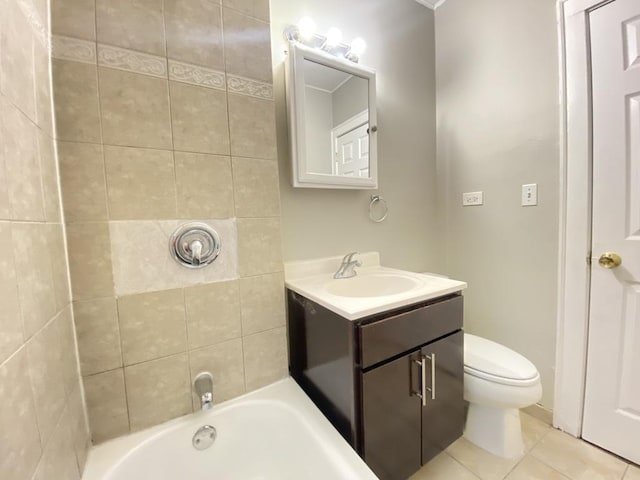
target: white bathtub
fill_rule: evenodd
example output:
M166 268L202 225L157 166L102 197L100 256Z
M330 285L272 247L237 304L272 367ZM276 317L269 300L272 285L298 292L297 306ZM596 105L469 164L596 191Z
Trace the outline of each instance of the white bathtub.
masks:
M328 480L376 480L378 479L290 377L264 388L219 405L208 411L186 416L140 432L108 442L91 450L82 480ZM192 438L197 429L208 424L217 429L217 439L209 449L198 451L192 445Z

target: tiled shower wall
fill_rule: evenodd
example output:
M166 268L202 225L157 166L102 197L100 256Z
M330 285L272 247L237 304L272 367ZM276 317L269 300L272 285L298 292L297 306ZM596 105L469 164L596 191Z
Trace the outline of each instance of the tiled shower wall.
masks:
M64 208L67 225L72 290L79 351L93 442L98 442L188 413L199 406L191 391L191 380L199 371L208 370L214 374L214 400L218 403L286 376L287 366L279 201L269 29L269 9L267 0L128 0L53 0L52 10L54 91ZM204 221L214 226L222 238L222 254L212 265L197 271L178 266L169 256L168 238L175 227L188 220Z
M0 0L0 477L4 480L48 480L52 479L79 480L89 446L89 436L85 417L72 318L53 133L51 106L48 1Z

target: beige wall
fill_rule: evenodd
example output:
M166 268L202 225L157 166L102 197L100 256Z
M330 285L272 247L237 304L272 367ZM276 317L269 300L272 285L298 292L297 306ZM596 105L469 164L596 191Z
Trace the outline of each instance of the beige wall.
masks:
M438 270L443 266L438 241L440 234L434 226L436 221L435 110L434 37L433 12L412 0L385 0L373 2L366 0L271 0L272 36L282 211L283 248L285 260L295 260L342 254L352 251L380 251L385 265L414 270ZM286 25L296 23L307 14L314 19L321 33L333 26L340 28L347 42L360 35L369 45L360 62L377 70L379 192L389 203L389 218L377 225L368 218L368 205L373 191L347 191L292 188L284 84L283 45L282 32Z
M214 401L219 402L274 381L287 373L279 201L267 0L224 0L224 6L215 1L185 0L99 0L92 2L53 0L55 110L58 124L62 187L69 243L72 288L81 365L94 443L192 412L198 406L191 394L191 379L201 370L210 370L214 377ZM180 267L169 257L168 239L174 228L189 219L212 223L222 236L222 254L212 265L199 272Z
M555 0L526 0L517 2L449 0L436 10L436 46L438 165L440 221L445 234L448 275L468 281L469 287L465 294L465 329L512 347L533 361L542 375L544 393L542 404L552 408L554 375L559 173L559 109L557 44ZM538 183L538 207L520 207L521 184ZM484 206L461 208L462 192L484 191Z
M58 479L79 480L88 451L89 439L84 409L68 284L68 278L51 112L48 2L0 0L0 344L0 477L4 480L32 479L39 480Z

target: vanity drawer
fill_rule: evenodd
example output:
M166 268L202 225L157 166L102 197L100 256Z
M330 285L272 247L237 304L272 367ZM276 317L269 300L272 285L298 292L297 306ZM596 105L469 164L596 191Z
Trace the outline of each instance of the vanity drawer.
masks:
M463 296L457 296L452 298L393 316L360 327L360 360L362 368L366 368L393 356L423 345L462 328L463 322Z

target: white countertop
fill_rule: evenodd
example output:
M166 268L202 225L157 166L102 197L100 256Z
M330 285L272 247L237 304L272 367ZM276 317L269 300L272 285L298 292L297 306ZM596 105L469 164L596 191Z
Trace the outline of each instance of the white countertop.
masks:
M333 275L340 265L342 257L332 257L300 262L292 262L285 264L285 283L288 288L301 295L350 320L355 320L378 313L403 307L460 291L467 287L467 283L440 276L422 274L380 266L380 258L377 251L355 255L354 259L360 260L364 266L356 268L359 277L372 276L381 276L392 279L398 277L412 280L412 288L403 292L376 296L343 296L332 293L336 286L336 282L356 282L356 277L349 279L333 279ZM345 283L341 283L338 287L349 286Z

